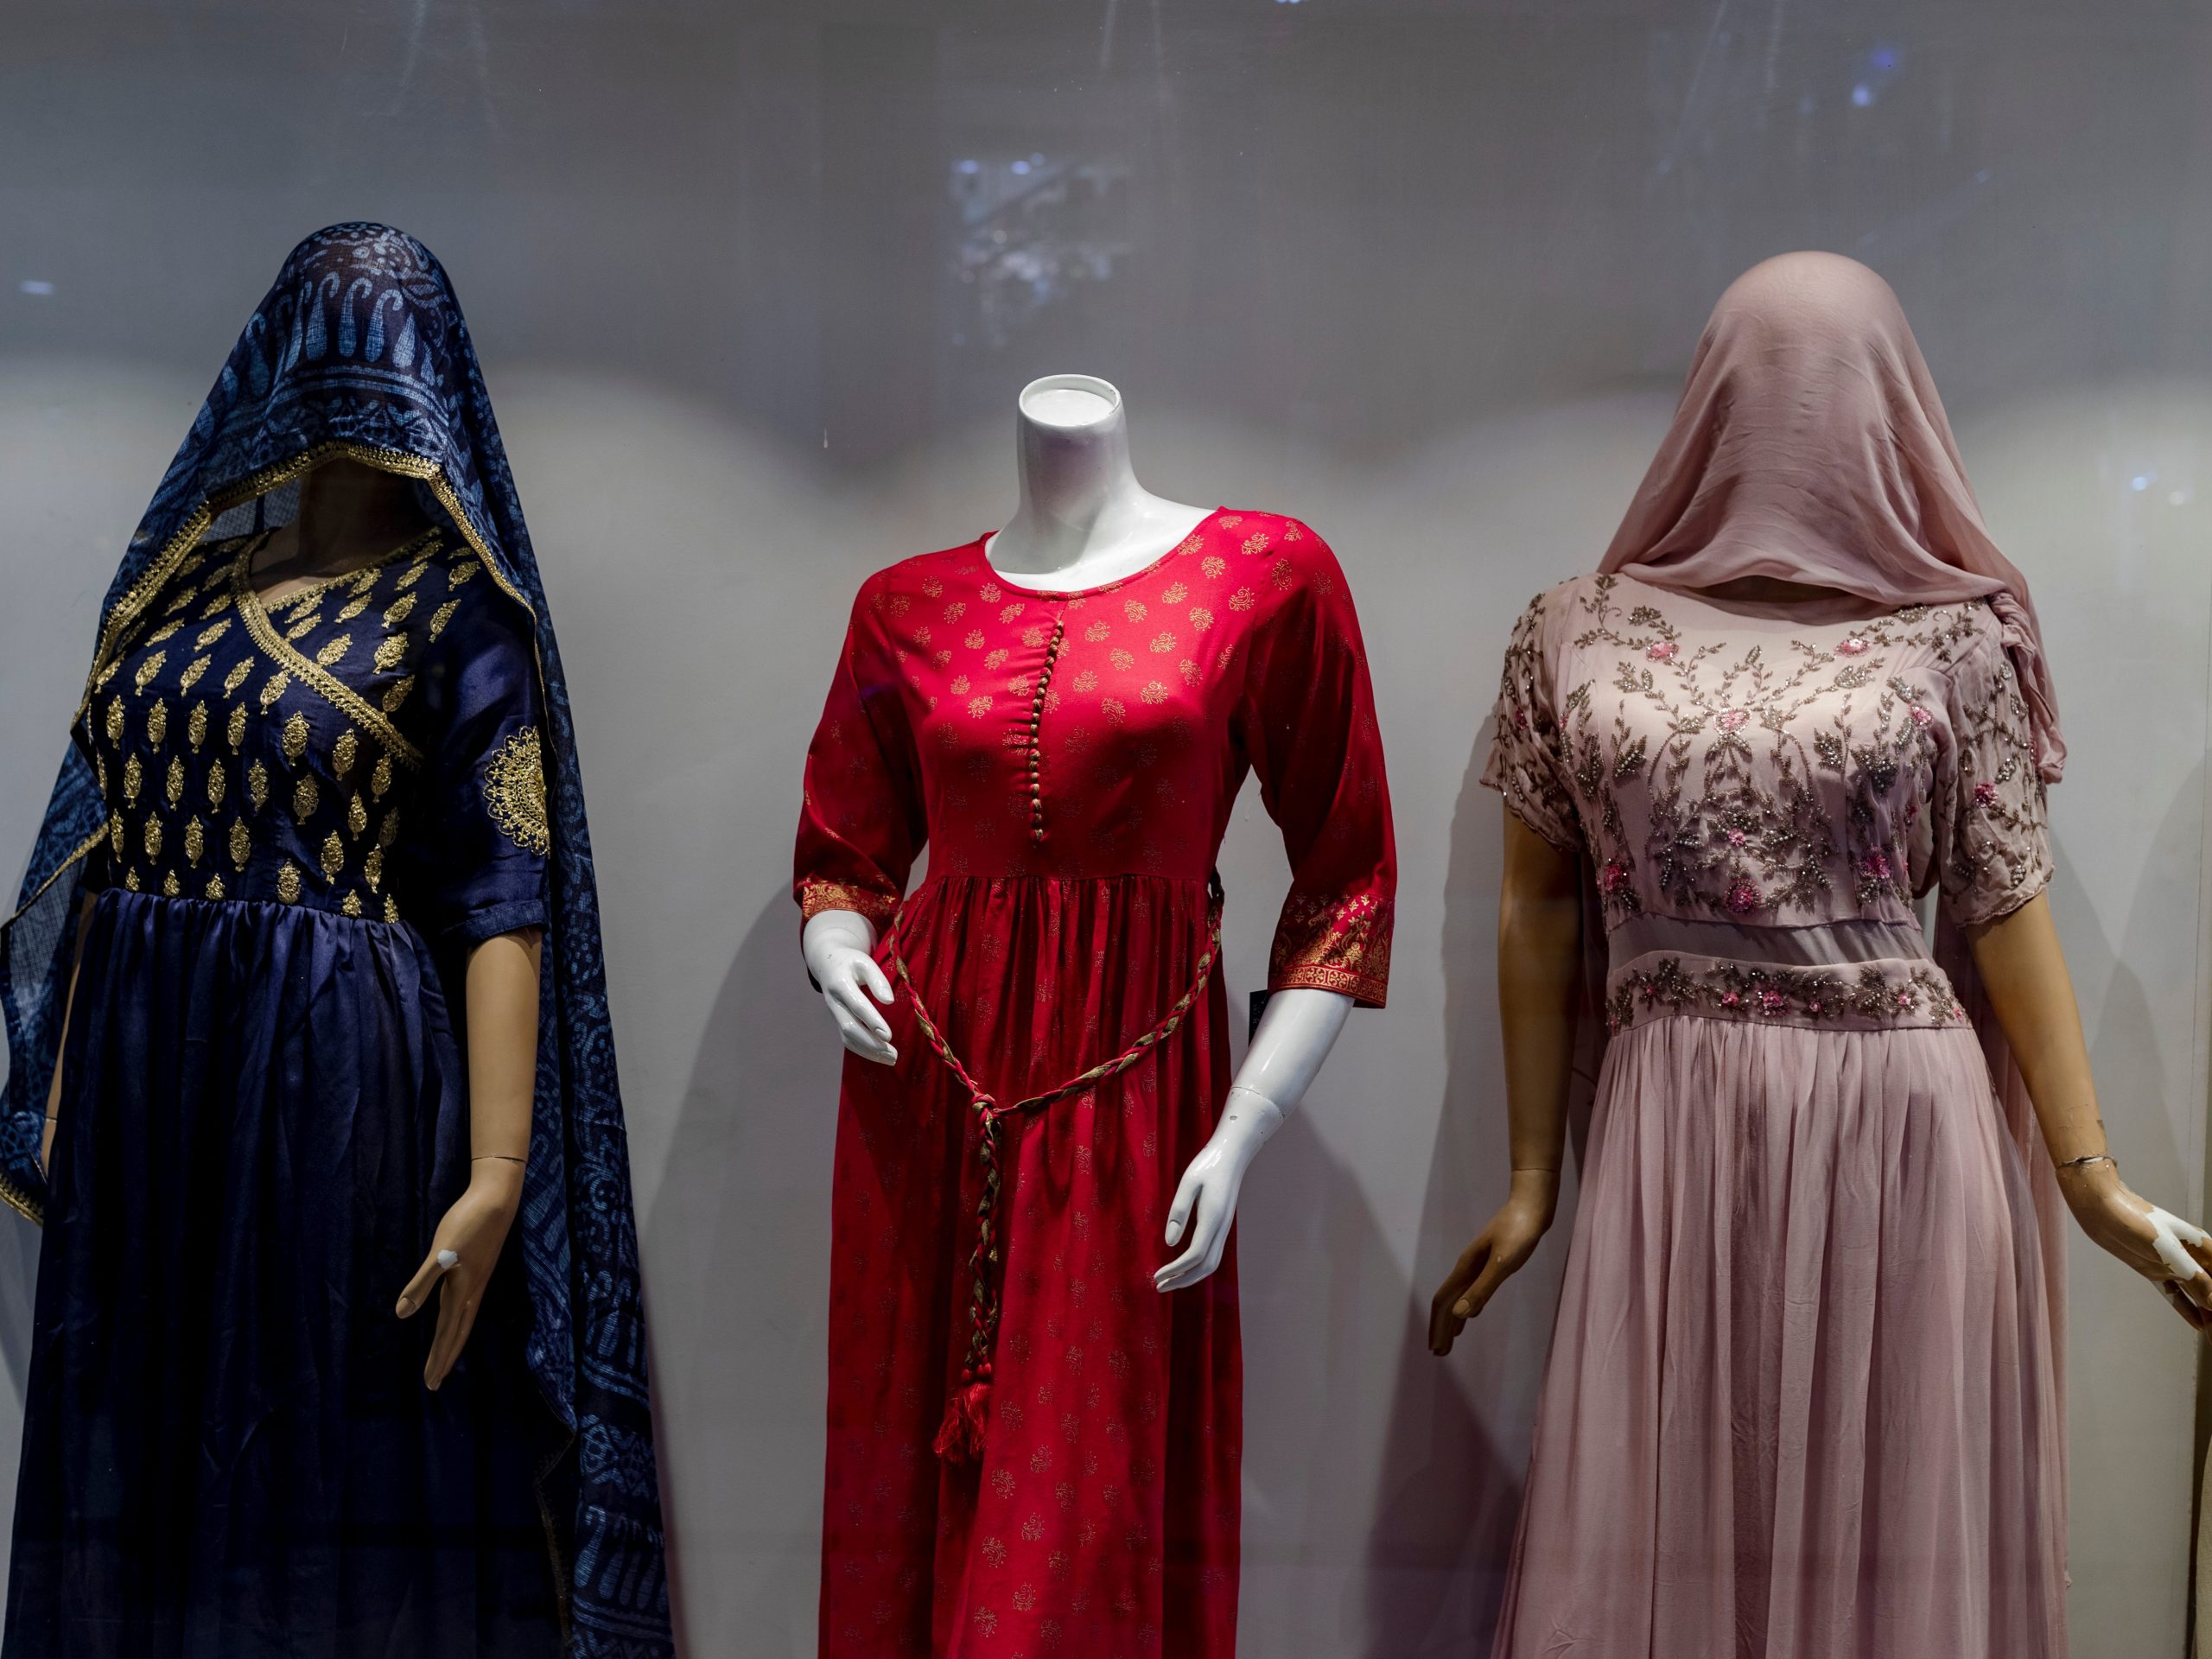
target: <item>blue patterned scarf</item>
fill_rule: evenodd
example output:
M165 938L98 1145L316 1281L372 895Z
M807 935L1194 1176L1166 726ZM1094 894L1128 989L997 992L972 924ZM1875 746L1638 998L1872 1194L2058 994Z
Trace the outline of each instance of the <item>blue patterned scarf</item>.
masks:
M295 249L238 341L133 537L102 608L100 653L111 648L197 542L259 523L264 498L335 454L404 474L472 545L509 596L531 612L544 697L552 889L533 1134L519 1225L534 1319L527 1359L552 1410L574 1436L576 1496L566 1592L573 1652L582 1659L663 1659L672 1653L631 1188L605 982L594 879L566 687L524 515L462 315L442 267L418 241L384 226L341 223L309 236ZM0 1199L38 1220L45 1192L37 1158L46 1095L55 1063L84 851L103 828L105 812L92 771L73 747L62 766L0 955L0 993L11 1058L0 1130Z

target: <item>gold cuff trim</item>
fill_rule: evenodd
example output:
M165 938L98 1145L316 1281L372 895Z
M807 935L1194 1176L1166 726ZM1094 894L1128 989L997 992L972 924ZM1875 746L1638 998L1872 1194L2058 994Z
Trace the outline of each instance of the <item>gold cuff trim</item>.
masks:
M1270 992L1297 988L1313 988L1349 995L1363 1005L1380 1008L1386 1005L1387 977L1315 963L1291 968L1270 979Z
M887 921L897 911L899 900L895 897L887 897L879 892L810 878L800 883L799 898L803 922L827 911L842 910L857 912L879 925Z

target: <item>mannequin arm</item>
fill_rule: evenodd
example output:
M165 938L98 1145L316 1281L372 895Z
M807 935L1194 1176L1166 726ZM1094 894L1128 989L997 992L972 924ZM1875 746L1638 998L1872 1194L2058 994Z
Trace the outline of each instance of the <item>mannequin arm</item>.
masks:
M1512 1172L1507 1200L1460 1257L1432 1301L1429 1342L1433 1354L1447 1355L1462 1328L1479 1313L1505 1279L1526 1262L1554 1217L1564 1147L1566 1117L1574 1043L1575 994L1580 961L1581 878L1579 860L1539 836L1509 810L1506 814L1497 967Z
M2212 1243L2203 1232L2145 1200L2128 1188L2109 1155L2073 988L2044 893L1994 922L1969 931L1969 941L1990 1004L2008 1041L2033 1104L2046 1148L2059 1171L2061 1189L2075 1217L2094 1243L2158 1285L2184 1319L2198 1330L2212 1329Z
M876 1005L889 1006L894 999L892 985L871 957L876 934L871 923L856 911L830 909L808 918L803 930L802 950L807 969L821 992L846 1049L864 1058L882 1065L893 1065L898 1058L888 1023Z
M49 1170L52 1146L59 1120L63 1085L63 1057L66 1053L69 1023L73 1013L73 1000L81 962L86 927L97 896L87 893L80 903L76 920L69 982L65 998L63 1020L57 1040L55 1058L42 1123L40 1163L42 1173Z
M396 1312L402 1319L413 1316L435 1290L440 1308L423 1379L431 1390L439 1388L465 1347L490 1277L520 1204L531 1132L537 1056L541 932L531 928L487 939L472 950L466 970L471 1160L469 1185L438 1223L429 1255L399 1298Z
M1266 1141L1299 1103L1338 1039L1354 1001L1344 994L1311 988L1291 988L1273 995L1229 1092L1223 1116L1211 1138L1183 1173L1172 1205L1164 1237L1171 1248L1189 1236L1186 1249L1155 1273L1155 1288L1165 1293L1198 1283L1217 1269L1224 1255L1244 1173Z

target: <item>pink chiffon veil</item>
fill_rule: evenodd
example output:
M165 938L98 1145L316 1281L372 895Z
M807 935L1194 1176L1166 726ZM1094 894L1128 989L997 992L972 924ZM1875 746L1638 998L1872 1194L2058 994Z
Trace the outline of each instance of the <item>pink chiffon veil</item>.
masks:
M2028 713L2041 779L2058 782L2066 754L2036 613L2024 576L1999 550L1986 527L1931 376L1894 292L1875 271L1840 255L1798 251L1754 265L1724 292L1701 334L1674 419L1599 569L1691 594L1745 577L1765 577L1843 592L1890 608L1986 598L1996 615ZM2063 1424L2066 1210L2024 1083L1985 995L1961 928L1939 897L1934 952L1973 1020L1988 1061L1995 1096L2026 1168L2040 1241L2060 1421ZM1585 938L1597 959L1585 965L1602 993L1604 940L1595 902L1585 904ZM1601 1050L1603 1020L1585 1020L1598 1033L1578 1049L1583 1065Z

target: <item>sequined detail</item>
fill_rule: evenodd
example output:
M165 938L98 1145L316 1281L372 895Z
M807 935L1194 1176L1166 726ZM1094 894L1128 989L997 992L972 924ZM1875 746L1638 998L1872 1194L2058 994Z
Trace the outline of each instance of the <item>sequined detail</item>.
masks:
M1660 1018L1687 1015L1759 1023L1859 1029L1939 1027L1965 1023L1967 1017L1947 978L1931 961L1886 960L1834 967L1802 968L1696 956L1670 954L1640 958L1608 976L1606 1001L1607 1023L1616 1033Z
M536 728L526 728L515 734L486 761L483 787L491 819L512 842L526 850L543 855L550 847L540 738Z

